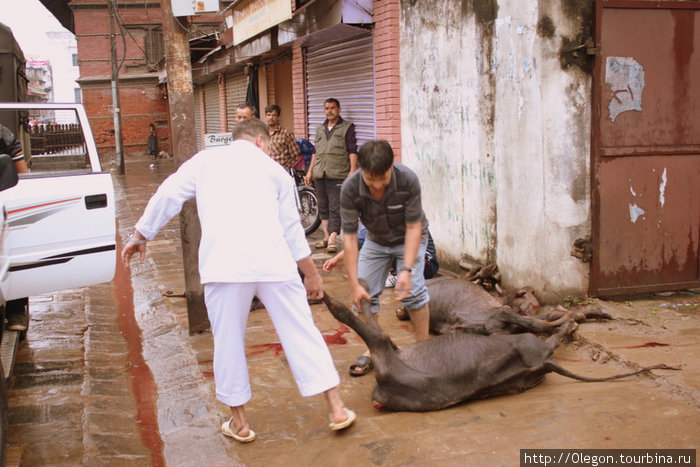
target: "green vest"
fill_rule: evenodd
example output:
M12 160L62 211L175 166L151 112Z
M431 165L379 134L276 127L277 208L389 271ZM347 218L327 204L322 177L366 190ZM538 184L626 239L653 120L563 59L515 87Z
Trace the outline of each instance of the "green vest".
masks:
M324 173L327 178L334 179L345 179L349 173L350 167L350 161L345 138L346 134L352 123L344 119L342 122L336 124L332 131L330 139L326 137L325 125L323 124L317 127L316 131L315 146L316 157L312 177L315 179L323 178Z

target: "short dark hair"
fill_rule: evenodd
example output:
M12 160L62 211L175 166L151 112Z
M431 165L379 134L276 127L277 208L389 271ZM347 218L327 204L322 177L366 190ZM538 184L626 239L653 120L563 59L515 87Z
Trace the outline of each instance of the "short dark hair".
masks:
M258 118L252 117L254 118L243 120L235 125L232 130L232 140L244 139L253 142L261 135L269 139L269 129L267 125Z
M268 105L265 109L265 113L270 113L268 112L276 111L278 116L282 115L281 114L281 107L275 104L270 104L272 105Z
M357 160L359 168L368 173L374 175L381 175L391 168L394 160L393 150L388 142L384 140L372 140L365 143L359 148Z
M339 109L340 107L340 103L338 99L334 98L329 98L325 100L324 104L327 103L334 103Z

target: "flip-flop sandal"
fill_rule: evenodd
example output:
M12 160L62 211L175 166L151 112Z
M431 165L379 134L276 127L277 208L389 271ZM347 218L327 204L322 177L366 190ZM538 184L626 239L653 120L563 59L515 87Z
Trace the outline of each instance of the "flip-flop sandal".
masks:
M326 248L328 245L327 241L320 241L315 244L315 248L318 249Z
M356 361L350 367L349 372L351 376L363 376L373 369L373 363L371 357L363 355L358 357Z
M342 430L350 426L356 420L357 416L355 412L345 407L344 409L343 409L347 416L345 420L341 422L333 422L329 423L329 428L334 431Z
M231 423L232 419L223 423L221 428L222 432L225 436L229 437L241 443L250 443L256 439L256 433L251 429L249 429L250 432L248 436L241 436L234 432L231 428Z
M336 253L337 251L337 245L335 244L329 244L327 248L327 252L330 253Z

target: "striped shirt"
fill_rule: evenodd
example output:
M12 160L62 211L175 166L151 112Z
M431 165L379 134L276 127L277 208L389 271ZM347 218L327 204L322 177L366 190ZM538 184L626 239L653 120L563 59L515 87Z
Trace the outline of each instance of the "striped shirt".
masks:
M300 151L295 139L294 133L292 131L282 127L280 127L270 135L269 155L286 169L288 169L294 165L300 153Z

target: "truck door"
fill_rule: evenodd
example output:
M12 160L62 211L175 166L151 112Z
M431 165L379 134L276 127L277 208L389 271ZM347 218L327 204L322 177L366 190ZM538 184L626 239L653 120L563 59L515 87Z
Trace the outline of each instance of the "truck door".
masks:
M8 255L10 259L7 278L3 282L3 296L8 300L108 281L112 279L115 268L115 213L113 189L111 177L109 173L91 173L87 174L21 178L17 186L8 190L4 194L6 201Z
M116 257L116 234L114 192L111 175L101 171L100 163L85 112L81 106L58 104L40 110L29 104L15 104L21 107L19 111L3 108L8 104L0 104L0 112L14 112L11 117L17 119L25 156L31 168L30 174L20 174L18 185L0 193L4 204L5 226L5 252L10 264L0 283L4 299L9 300L109 281L114 276ZM45 128L33 128L30 121L49 121Z

